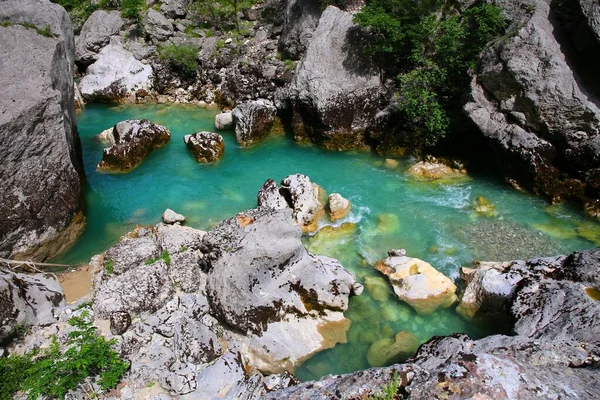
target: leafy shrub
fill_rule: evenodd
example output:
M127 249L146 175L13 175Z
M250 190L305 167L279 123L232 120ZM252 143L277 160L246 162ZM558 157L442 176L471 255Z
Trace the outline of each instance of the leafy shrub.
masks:
M12 356L0 359L0 375L4 378L0 379L0 398L10 398L18 391L24 391L28 393L28 399L36 399L40 396L44 397L63 398L68 391L75 389L88 377L98 376L98 383L104 391L117 385L129 366L127 362L120 359L118 353L111 348L116 343L114 339L106 341L104 337L97 335L96 329L91 323L86 321L87 314L84 310L80 317L73 317L69 322L75 329L69 333L64 354L61 350L55 336L49 348L41 351L36 351L20 356Z
M192 74L198 67L197 55L199 50L197 46L189 44L175 45L177 44L169 44L167 45L159 45L157 50L160 59L169 63L172 68L188 75Z
M141 14L144 9L145 5L145 0L120 0L120 13L123 18L129 18L135 21L139 22L141 19Z
M167 265L168 266L169 266L171 261L169 251L165 250L157 257L151 258L147 260L146 260L145 264L148 265L152 264L157 261L160 260L164 261Z
M76 28L80 28L93 12L100 8L101 8L102 3L101 1L100 5L92 3L92 0L50 0L53 2L61 5L69 13L71 20Z

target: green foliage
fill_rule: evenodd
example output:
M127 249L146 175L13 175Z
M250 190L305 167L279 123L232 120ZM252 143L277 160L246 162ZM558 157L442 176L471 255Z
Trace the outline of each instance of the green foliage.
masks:
M73 23L77 27L81 27L83 24L93 12L100 8L105 3L101 2L98 6L97 4L93 4L91 0L50 0L53 2L59 4L64 7L69 14Z
M171 262L169 251L165 250L157 257L151 258L147 260L146 260L145 264L148 265L152 264L157 261L161 260L165 262L169 267Z
M53 34L49 25L47 25L43 28L36 28L37 33L43 36L53 38L56 36Z
M13 23L11 21L7 20L2 20L4 21L0 21L0 27L8 27L13 26Z
M28 353L23 356L12 356L0 359L0 398L10 398L18 391L26 391L29 399L36 399L40 397L63 398L68 391L74 389L88 377L98 376L98 383L104 391L117 385L129 366L127 362L120 359L118 353L111 348L115 343L114 339L106 341L104 337L97 335L95 326L86 320L87 314L84 310L80 317L73 317L69 322L75 329L69 333L65 351L61 352L60 346L54 336L51 345L47 349L37 352Z
M259 0L192 0L189 8L193 11L197 18L203 26L210 27L220 31L236 29L239 32L243 32L238 15L244 8L249 8Z
M284 61L285 69L286 71L290 71L295 69L297 64L297 62L293 60L289 59L285 59Z
M409 0L373 0L355 18L355 22L369 33L366 48L368 53L381 65L385 66L385 74L397 76L399 87L399 103L408 124L415 133L415 146L432 145L445 136L451 122L447 111L453 107L468 84L469 79L468 70L476 67L478 57L486 44L503 33L506 24L498 7L488 4L478 5L460 13L445 2L436 0L413 1Z
M179 252L183 252L187 250L189 248L186 246L181 246L179 250Z
M394 370L391 381L384 387L380 393L373 396L368 399L370 400L393 400L402 398L398 393L400 386L398 376L398 372Z
M122 17L131 19L137 22L141 21L141 14L145 7L145 0L120 0L120 12Z
M167 45L159 45L157 50L160 59L167 62L175 70L187 75L193 74L198 67L197 55L199 50L197 46L189 44L175 45L177 44L169 44Z
M104 264L105 270L108 274L113 274L114 272L114 262L111 258L107 257L106 256Z

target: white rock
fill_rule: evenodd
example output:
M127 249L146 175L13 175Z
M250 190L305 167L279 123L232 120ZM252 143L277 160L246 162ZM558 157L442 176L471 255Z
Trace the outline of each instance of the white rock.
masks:
M162 217L163 221L168 224L172 224L185 221L185 217L183 215L179 214L174 211L170 209L167 209L163 212Z
M218 130L229 130L233 128L233 120L232 113L230 112L223 112L225 113L216 114L214 124L215 122L215 128Z
M350 210L351 205L349 200L346 199L337 193L332 193L328 198L328 214L332 220L340 219L347 215Z

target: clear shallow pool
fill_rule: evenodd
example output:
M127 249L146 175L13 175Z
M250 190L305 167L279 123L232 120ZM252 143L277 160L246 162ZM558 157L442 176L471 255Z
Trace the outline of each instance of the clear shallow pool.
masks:
M351 152L328 152L314 146L297 145L287 137L273 137L249 149L237 148L233 132L223 133L226 146L224 159L213 165L198 165L183 144L183 135L203 130L212 130L215 112L192 106L149 105L112 107L90 104L78 120L87 180L86 194L88 223L86 232L70 251L56 260L65 263L85 263L93 255L105 250L136 225L158 223L165 208L170 208L185 215L190 226L207 230L223 219L256 206L256 193L267 178L279 181L289 174L304 173L330 193L336 191L352 201L353 208L346 220L357 225L327 238L318 235L305 240L309 250L338 258L368 288L361 296L353 298L347 314L352 323L348 336L349 342L319 354L304 363L295 373L302 379L314 379L326 374L349 372L368 367L366 353L373 342L404 330L412 331L422 343L435 335L466 332L476 337L495 331L498 327L478 327L461 319L452 309L420 318L409 307L394 299L390 286L371 266L391 248L405 248L410 256L421 258L452 278L457 278L460 265L470 265L473 260L503 260L556 254L593 247L600 242L600 225L568 206L549 206L540 198L519 192L499 181L481 175L452 183L440 184L415 181L405 174L410 160L399 160L398 168L386 168L381 159L370 154ZM173 135L169 144L151 154L141 166L127 174L113 175L95 172L103 148L94 136L120 121L130 118L145 118L168 127ZM478 196L483 196L496 207L496 217L477 216L472 209Z

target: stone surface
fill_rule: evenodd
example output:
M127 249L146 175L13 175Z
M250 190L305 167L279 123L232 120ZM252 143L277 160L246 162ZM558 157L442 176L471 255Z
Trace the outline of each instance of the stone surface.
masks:
M0 102L0 193L0 256L9 258L43 260L54 257L70 247L84 229L85 219L82 213L84 172L81 157L81 148L75 120L73 73L74 47L72 29L67 13L59 6L48 1L36 0L12 1L0 1L0 20L12 21L13 26L0 27L0 46L2 53L0 64L0 82L3 92ZM55 37L46 37L17 24L33 23L40 27L49 26Z
M294 220L301 228L305 232L313 232L317 230L318 223L325 211L323 204L320 199L322 190L320 186L312 182L309 177L301 174L295 174L287 177L282 180L280 190L291 205L293 212L292 216Z
M159 12L151 8L149 8L144 18L144 25L146 34L149 38L158 42L166 41L168 39L173 36L174 32L173 24L164 16Z
M273 179L268 179L263 185L259 191L257 198L258 207L266 207L277 210L281 209L285 209L290 207L281 190Z
M217 114L215 117L215 128L218 130L228 130L233 129L233 117L231 112L222 112L224 113Z
M410 167L407 173L416 178L427 180L454 179L465 177L467 173L466 169L458 163L454 163L454 165L448 165L452 162L444 162L444 160L439 160L431 157L424 161L420 161Z
M187 6L190 0L161 0L160 10L163 14L170 18L184 18L187 13Z
M321 16L316 30L299 65L287 96L293 113L294 136L299 139L308 139L328 149L341 150L366 147L366 142L370 129L376 129L375 125L376 115L384 108L388 98L381 83L378 70L368 62L366 57L362 56L359 38L355 37L355 33L352 14L340 10L334 7L328 7Z
M296 0L286 1L284 17L283 31L279 40L278 46L281 52L289 58L297 60L303 55L308 45L312 40L322 12L321 2L317 0L310 1Z
M413 356L420 344L419 339L413 334L407 331L402 331L397 333L394 338L383 338L373 343L370 347L367 354L367 359L371 367L379 367L391 364L392 363Z
M225 149L224 141L221 135L215 133L203 131L189 135L185 135L183 140L198 163L213 163L218 161L223 157Z
M336 193L331 193L328 197L327 211L330 219L335 220L340 219L344 217L349 213L351 205L349 200L343 198L340 194Z
M162 214L162 218L165 223L170 224L181 223L185 221L185 217L183 215L179 214L174 211L170 209L166 209Z
M127 172L133 169L141 163L152 151L165 145L170 139L170 132L166 127L154 124L147 120L127 120L117 123L113 128L112 135L114 144L103 151L103 157L101 161L98 165L99 170L119 172Z
M52 274L40 274L30 275L12 272L0 268L0 344L8 339L20 329L22 330L35 325L48 325L56 321L55 315L61 307L65 305L63 291L57 279Z
M81 79L80 88L83 98L90 101L119 102L135 102L135 91L149 91L152 81L153 71L151 66L136 60L133 54L119 45L109 44L102 49L98 55L98 60L87 68L86 75Z
M421 260L404 256L397 257L391 256L377 262L375 268L387 276L392 284L395 293L399 299L406 302L417 311L420 315L427 315L432 313L439 309L451 307L457 300L456 291L456 287L450 279L438 271L429 264Z
M237 106L232 112L235 128L237 142L243 146L250 146L257 143L270 134L275 120L276 113L276 109L272 102L262 99L244 103Z
M81 66L86 67L96 61L102 48L109 44L111 36L118 34L126 22L121 17L119 11L113 11L97 10L86 20L79 34L75 39L75 61Z
M600 114L597 97L599 93L594 76L597 66L593 62L596 52L578 48L577 38L582 36L576 32L571 27L583 27L587 22L583 13L578 14L576 2L550 2L539 0L531 0L526 3L507 0L492 1L501 7L512 25L507 30L516 34L484 50L480 59L480 66L471 84L470 100L464 105L464 110L485 136L503 173L521 185L559 201L569 197L600 196L600 188L596 179L600 161L598 142L600 138Z

